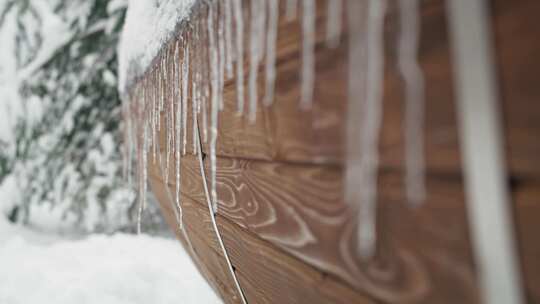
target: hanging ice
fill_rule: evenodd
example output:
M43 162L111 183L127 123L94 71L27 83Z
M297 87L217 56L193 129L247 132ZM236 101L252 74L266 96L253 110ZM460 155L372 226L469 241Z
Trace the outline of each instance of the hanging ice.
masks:
M225 18L223 18L222 14L217 14L218 19L217 27L218 25L218 50L219 54L218 67L218 81L219 87L218 91L219 109L223 111L224 105L223 93L224 83L224 79L226 59L225 48L225 43L224 30L225 26L224 24Z
M175 79L176 95L175 101L176 107L174 112L175 114L175 149L174 147L176 164L175 177L176 177L175 184L175 202L179 211L180 226L183 226L182 219L182 209L180 203L181 171L181 141L182 119L182 101L180 97L180 93L178 87L180 84L180 68L178 62L180 60L179 53L179 46L177 41L175 53L175 65L176 75Z
M285 17L287 21L291 21L295 19L297 15L298 0L286 0L286 10ZM327 0L330 2L333 0Z
M367 3L354 0L348 0L348 15L350 36L349 57L349 94L347 132L347 165L345 187L346 202L358 209L358 229L357 238L358 252L361 257L366 259L374 255L376 242L376 212L377 190L378 152L379 136L382 117L382 90L384 66L384 57L383 32L386 1L378 0L371 0ZM365 13L367 16L367 25L363 23ZM368 7L366 12L365 8L366 3ZM361 125L355 125L359 121Z
M217 167L216 152L216 147L218 131L218 118L219 96L220 92L218 92L219 88L218 69L218 52L216 48L214 33L214 9L211 3L209 7L207 23L208 23L208 31L209 45L208 49L210 57L210 61L211 89L211 114L210 121L211 125L210 130L210 160L211 182L211 200L214 213L217 213L218 210L216 184L216 171Z
M404 130L405 146L405 178L407 199L409 203L416 206L424 200L426 194L424 168L423 132L424 112L424 78L417 59L418 54L419 34L419 18L418 14L419 6L418 0L404 0L399 1L400 15L400 34L398 44L398 67L405 83L405 126Z
M384 21L386 6L386 0L371 0L369 3L368 13L367 38L367 54L366 97L365 104L363 108L364 112L361 129L362 129L362 153L360 157L361 161L360 183L363 190L360 205L360 209L358 243L360 256L365 257L370 257L374 254L376 238L376 213L377 191L378 156L379 135L381 126L382 116L382 109L384 61L384 43L383 39L384 31Z
M142 147L139 147L140 154L137 156L140 157L139 163L140 163L138 170L139 176L139 205L137 219L137 234L141 233L142 214L145 208L146 204L147 182L147 164L148 142L148 130L146 122L148 118L145 117L144 110L140 109L143 111L142 118L143 123L141 135L141 141Z
M302 59L301 82L301 94L300 107L305 110L310 109L312 105L315 80L315 60L314 56L315 38L315 21L316 5L315 0L302 0L303 15L302 20L302 31L303 35L302 42Z
M244 39L243 35L244 27L243 19L242 0L232 0L235 25L236 59L236 83L237 105L237 110L240 114L244 112L244 67L243 63L244 47Z
M186 154L187 138L187 116L188 96L189 74L189 43L185 43L184 46L181 77L182 87L182 131L183 135L182 142L182 154L184 155Z
M166 74L165 71L165 65L163 61L163 55L160 62L160 66L158 70L160 77L160 88L159 92L160 96L160 103L158 112L164 111L165 117L166 142L166 169L165 182L168 183L170 163L170 159L172 148L171 144L172 142L171 138L173 134L172 129L171 113L165 109L165 99L164 95L165 89L164 90L165 85L163 82Z
M257 86L258 70L260 61L262 58L262 50L264 42L264 29L266 14L266 7L263 0L253 0L251 3L251 20L250 43L250 61L249 84L249 113L248 118L251 123L255 122L256 118L258 94Z
M224 13L225 31L225 35L226 61L225 68L227 79L230 79L233 75L233 50L232 43L233 45L232 36L232 21L231 12L232 8L231 3L232 0L224 0L223 5Z
M275 82L276 74L275 63L276 65L276 44L278 28L279 14L279 5L278 0L267 0L268 8L268 27L267 31L266 52L266 67L265 65L266 73L265 79L266 81L266 88L264 102L265 106L271 105L274 99Z
M342 19L342 12L343 0L328 0L327 3L327 13L328 17L327 18L326 37L327 45L331 48L335 48L339 45L341 37Z

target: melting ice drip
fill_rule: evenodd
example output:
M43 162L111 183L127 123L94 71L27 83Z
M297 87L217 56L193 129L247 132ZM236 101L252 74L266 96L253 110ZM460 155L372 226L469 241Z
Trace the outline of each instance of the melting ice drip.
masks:
M285 5L285 21L292 21L297 18L298 0L252 0L244 11L242 0L207 0L196 8L207 17L184 20L183 30L160 53L152 66L131 92L130 98L139 102L129 103L124 98L125 131L126 149L125 172L130 182L131 160L136 150L139 197L138 230L146 201L148 152L152 147L153 161L162 161L158 135L162 127L166 128L165 151L165 179L168 183L170 159L175 160L175 208L178 213L179 227L183 228L180 198L181 170L181 156L188 153L188 106L193 117L200 116L201 121L198 126L193 118L193 153L197 153L197 144L200 130L202 144L208 144L210 165L210 197L214 213L218 213L218 198L216 186L218 122L220 112L224 107L223 91L225 80L235 76L236 107L239 114L247 114L248 121L255 122L260 94L257 87L260 65L264 63L265 89L262 105L269 106L273 103L276 75L276 42L278 38L280 3ZM384 73L384 22L387 0L346 0L349 37L349 95L347 127L347 150L345 181L345 201L358 210L358 255L366 258L374 255L376 244L376 213L378 158L378 148L383 109L382 100ZM405 146L407 198L411 204L416 205L423 200L425 195L422 139L423 117L423 77L416 58L418 49L418 0L403 0L399 2L401 27L398 45L398 67L405 84ZM315 59L317 0L301 0L300 24L302 31L300 109L310 110L313 103L315 80ZM341 43L343 0L329 0L327 6L326 43L329 48L337 48ZM247 83L248 108L246 112L244 84L244 57L249 59ZM244 13L249 19L248 47L244 38Z

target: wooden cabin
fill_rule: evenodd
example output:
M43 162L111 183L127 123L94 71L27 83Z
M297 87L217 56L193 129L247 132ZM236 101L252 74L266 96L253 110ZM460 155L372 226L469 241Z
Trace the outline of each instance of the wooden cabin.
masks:
M259 105L254 123L237 111L237 89L235 76L225 80L216 147L218 212L215 216L218 232L213 227L208 194L210 187L210 143L202 139L204 117L197 111L195 123L190 102L187 109L186 154L181 156L181 200L183 227L179 230L174 199L175 187L176 153L167 153L168 138L166 128L159 129L159 154L170 163L167 170L149 157L148 179L168 222L208 282L226 303L263 303L486 303L471 235L474 224L468 213L460 139L454 64L446 3L442 0L420 0L421 33L418 59L425 81L424 149L427 197L421 205L412 208L407 202L404 183L405 141L403 134L404 83L397 67L397 38L400 31L398 1L389 1L384 24L384 50L383 109L380 133L376 215L377 240L375 255L365 260L357 254L355 232L359 223L355 208L345 202L344 185L346 163L348 96L348 47L351 36L343 8L341 39L335 48L327 46L325 31L327 19L327 0L316 0L315 73L312 109L305 110L298 106L302 91L302 9L292 20L286 17L286 1L280 1L276 56L275 100L271 106L262 106L265 90L264 75L257 79ZM509 210L524 302L540 304L540 87L536 73L540 70L540 27L538 23L540 2L536 0L490 0L489 21L493 33L497 87L503 121L503 139L508 183L511 196ZM174 82L160 84L153 71L161 68L172 74L173 67L161 64L160 58L167 55L181 65L182 57L173 55L181 37L186 41L190 39L191 69L198 64L210 65L206 60L209 53L208 37L195 37L196 23L206 23L208 5L194 6L189 22L179 23L175 36L161 51L152 68L133 87L151 84L168 89ZM242 0L246 26L244 49L248 52L249 7L257 0ZM166 125L168 106L175 98L165 93L166 104L161 113L161 126ZM246 55L243 62L247 106L249 59ZM197 151L199 141L202 147L201 159ZM229 269L227 257L230 261L235 278ZM198 88L189 87L189 96ZM258 68L262 75L264 68L262 63ZM226 254L217 236L222 239Z

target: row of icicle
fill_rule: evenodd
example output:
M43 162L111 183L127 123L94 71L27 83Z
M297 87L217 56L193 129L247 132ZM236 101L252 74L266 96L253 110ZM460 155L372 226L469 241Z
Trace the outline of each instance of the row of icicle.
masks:
M244 45L244 0L205 0L202 5L207 13L207 18L193 18L187 21L178 37L174 37L145 75L130 92L130 102L125 98L123 108L126 120L126 144L125 168L129 181L134 150L137 167L139 207L137 228L139 233L142 212L146 203L147 189L147 167L149 154L153 161L162 162L158 137L159 131L164 127L166 131L165 164L165 182L168 183L171 154L175 161L176 207L179 214L179 227L183 228L180 198L181 171L180 159L187 149L188 125L188 106L193 116L200 115L201 141L209 144L211 201L214 212L218 212L216 184L216 147L218 132L218 112L223 109L223 88L225 79L236 78L237 111L251 122L255 122L258 103L258 90L259 65L264 64L265 78L265 92L262 102L265 107L273 104L276 73L276 42L278 38L279 0L250 0L248 45ZM349 30L349 98L347 132L347 153L345 179L345 201L358 210L358 252L361 257L370 257L374 254L376 237L375 227L377 192L378 147L382 116L382 101L384 70L384 21L388 0L327 0L326 47L335 48L341 44L342 18L346 10ZM407 200L415 206L425 198L424 178L423 133L424 81L417 60L419 32L418 0L398 0L400 15L400 33L398 43L398 67L405 84L405 177ZM302 32L300 108L309 112L312 106L315 80L315 44L317 0L284 0L286 21L295 21L300 7L302 12L300 21ZM247 104L245 97L243 60L246 52L249 59L247 82ZM198 135L196 122L193 118L193 139ZM197 147L193 146L193 153L197 153ZM194 146L198 140L192 140Z

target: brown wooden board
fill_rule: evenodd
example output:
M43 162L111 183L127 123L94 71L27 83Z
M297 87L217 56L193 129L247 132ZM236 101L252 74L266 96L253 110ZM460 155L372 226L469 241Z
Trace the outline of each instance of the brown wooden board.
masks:
M289 164L251 160L240 160L220 158L218 162L218 185L220 216L238 225L241 233L229 237L244 239L246 230L308 265L324 274L334 277L344 285L360 290L378 300L389 303L413 302L418 303L476 303L478 299L478 284L471 254L467 221L460 178L453 175L432 175L427 181L431 191L425 206L413 210L404 203L400 177L391 172L384 172L380 177L379 188L384 189L379 204L379 248L377 257L369 263L364 263L355 257L351 231L354 227L355 213L343 203L341 169L331 166ZM540 244L536 239L536 231L540 231L540 223L535 216L540 213L538 198L540 184L536 183L514 185L513 189L514 207L517 211L518 236L528 294L531 299L538 299L539 291L538 278L540 274L539 260ZM206 208L206 200L202 187L197 159L192 156L182 157L182 195L184 200L197 202L200 208ZM254 266L239 261L236 265L237 269L250 269ZM233 245L229 250L240 250ZM200 220L200 216L194 216L193 220ZM186 215L186 220L191 219L191 215Z
M396 2L392 0L386 27L386 65L384 87L384 119L381 133L378 220L378 248L376 257L368 262L360 261L354 251L355 211L343 202L344 131L347 109L347 30L345 26L341 46L334 50L324 45L326 0L318 0L315 101L312 111L299 110L300 30L298 21L288 22L281 18L278 36L276 98L274 105L267 108L260 106L255 124L249 124L246 116L237 116L234 78L225 83L225 108L220 114L217 169L219 205L218 225L249 303L479 303L479 284L472 255L462 182L450 52L443 0L422 1L422 38L419 59L426 78L426 103L425 142L428 196L425 204L417 208L408 207L404 197L402 173L403 153L403 84L395 65L396 55L395 47L398 31L395 8ZM511 185L516 236L528 302L540 304L540 245L537 234L540 229L540 139L540 90L535 72L540 71L540 27L536 26L540 2L535 0L491 1L497 62L502 103L509 181ZM238 299L211 227L197 159L192 155L182 156L182 194L186 225L196 254L192 256L203 274L223 298L232 303ZM156 164L150 163L152 187L172 227L176 226L163 180ZM192 153L191 113L188 109L188 153ZM170 162L169 185L174 194L174 161ZM259 78L260 98L264 93L264 74L261 66ZM161 151L164 156L165 131L160 132ZM205 52L203 42L194 52ZM243 4L247 14L250 0ZM203 150L208 153L208 146L203 143ZM281 1L281 16L285 10Z
M217 154L221 156L306 163L342 163L344 158L344 122L346 118L347 86L347 36L346 27L340 47L334 50L326 47L324 39L326 1L318 0L316 63L316 84L313 108L310 112L299 109L301 33L298 22L285 22L283 0L277 46L277 71L275 104L267 108L260 105L256 123L250 124L245 116L237 116L236 111L235 79L225 82L225 109L220 114L220 121ZM540 70L540 57L533 54L540 54L540 28L534 25L540 2L533 0L503 1L493 1L494 27L505 125L507 158L512 175L540 176L540 166L537 161L540 150L538 135L540 131L540 86L536 85L537 78L534 72ZM460 171L460 162L452 76L452 66L443 0L423 1L421 45L419 59L426 81L426 101L425 146L428 170ZM381 138L381 167L401 168L403 160L403 82L396 68L396 42L399 30L395 10L388 14L386 30L386 75L385 79L384 120ZM259 79L259 93L261 100L264 93L264 71L261 65ZM208 151L206 144L203 150Z
M233 265L249 303L357 303L361 304L374 302L335 279L327 276L306 264L288 255L269 243L262 240L256 235L238 226L228 219L218 215L218 225ZM199 265L201 272L227 303L239 303L235 293L231 278L226 267L223 255L215 237L206 203L197 201L184 194L182 198L182 205L184 212L184 223L189 237L194 248L195 256L194 261ZM168 189L158 171L153 170L150 179L154 190L157 194L164 213L172 226L176 226L172 209L166 206L169 199L164 195L167 191L174 192L174 186L170 184ZM200 176L193 178L188 173L184 180L192 186L199 185L202 181ZM187 243L182 234L178 234L185 247Z

